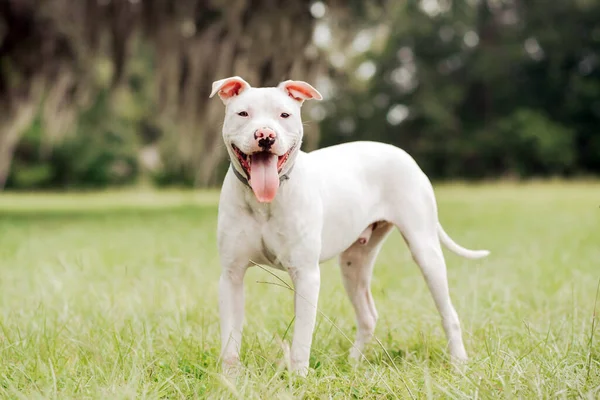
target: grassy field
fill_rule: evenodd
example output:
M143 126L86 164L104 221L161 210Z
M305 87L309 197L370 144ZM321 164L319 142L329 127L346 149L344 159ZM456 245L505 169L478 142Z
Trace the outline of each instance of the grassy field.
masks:
M217 301L218 259L215 246L217 192L119 193L64 195L0 195L0 398L120 399L129 398L542 398L600 398L600 331L594 318L600 274L600 184L554 184L443 186L436 187L441 219L448 233L465 247L490 249L492 253L486 260L469 261L446 252L452 297L462 322L467 350L471 359L463 375L449 368L439 316L424 282L399 235L394 233L386 243L375 270L373 293L380 315L375 341L367 351L368 361L354 370L345 360L355 331L353 313L342 286L337 266L333 262L323 265L320 311L314 340L309 378L297 380L282 371L282 340L289 342L294 302L290 290L260 282L275 282L273 275L254 267L247 276L247 313L243 350L246 371L237 382L229 383L220 376L217 361L219 347Z

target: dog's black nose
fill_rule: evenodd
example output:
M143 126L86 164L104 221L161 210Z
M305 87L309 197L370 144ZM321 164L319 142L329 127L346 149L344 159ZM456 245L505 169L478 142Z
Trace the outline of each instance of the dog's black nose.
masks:
M275 142L277 136L275 132L271 129L267 128L262 128L255 131L254 136L255 140L258 140L258 146L264 151L270 150Z
M275 138L265 137L260 139L259 138L258 144L260 148L264 151L270 150L270 149L275 142Z

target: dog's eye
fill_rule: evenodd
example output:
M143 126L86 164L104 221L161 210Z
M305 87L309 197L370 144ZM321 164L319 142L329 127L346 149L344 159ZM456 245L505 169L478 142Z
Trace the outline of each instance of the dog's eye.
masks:
M281 118L285 118L284 119L289 117L291 115L287 113L281 113L280 116Z
M248 117L248 113L245 111L240 111L242 112L238 112L237 114L242 117Z

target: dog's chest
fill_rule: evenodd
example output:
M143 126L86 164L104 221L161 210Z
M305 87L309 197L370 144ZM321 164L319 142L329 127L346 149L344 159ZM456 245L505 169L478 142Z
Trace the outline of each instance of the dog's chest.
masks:
M294 235L288 231L290 227L283 218L276 215L271 208L267 207L261 208L255 208L247 207L248 227L248 236L252 238L252 256L256 262L262 263L284 271L289 266L292 261L290 256L293 244L288 242Z

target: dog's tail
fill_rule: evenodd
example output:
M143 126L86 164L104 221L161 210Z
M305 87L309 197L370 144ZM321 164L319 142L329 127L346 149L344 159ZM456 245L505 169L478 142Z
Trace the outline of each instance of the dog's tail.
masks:
M450 237L444 230L438 221L437 229L438 227L438 235L441 242L450 250L456 254L466 258L472 259L476 259L486 257L491 253L487 250L470 250L463 247L459 245L454 241Z

